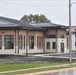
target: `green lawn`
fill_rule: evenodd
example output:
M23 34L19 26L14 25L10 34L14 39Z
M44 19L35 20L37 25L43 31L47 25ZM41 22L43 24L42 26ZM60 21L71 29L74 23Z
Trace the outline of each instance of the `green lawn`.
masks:
M3 71L16 70L20 69L33 68L45 66L51 66L63 64L62 62L56 63L44 62L42 63L35 63L23 64L3 64L1 65L0 63L0 72ZM65 64L65 63L64 62L64 64Z
M0 72L5 71L15 70L22 69L33 68L45 66L52 66L64 64L68 64L68 62L60 62L56 63L58 62L55 63L51 62L53 63L47 62L43 62L45 63L36 63L22 64L6 64L0 65ZM56 68L45 68L43 69L33 70L27 71L17 72L13 73L1 74L0 75L14 75L26 73L36 72L48 70L56 69ZM68 67L75 67L76 65L72 66L66 66L66 68ZM57 68L58 69L61 68L65 68L65 67L61 67Z

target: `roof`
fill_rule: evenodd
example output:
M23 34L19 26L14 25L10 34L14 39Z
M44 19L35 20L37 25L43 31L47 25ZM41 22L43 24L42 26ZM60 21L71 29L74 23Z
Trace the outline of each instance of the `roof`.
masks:
M1 20L6 23L4 24L7 25L7 24L10 25L12 24L16 26L20 26L31 27L35 27L28 24L30 23L25 21L19 20L17 20L9 18L4 17L0 17L0 21ZM0 25L3 24L1 21Z
M46 30L48 28L52 28L52 27L56 28L57 27L66 28L68 27L63 25L51 23L32 23L20 20L17 20L9 18L4 17L0 17L0 28L3 28L1 27L5 28L9 28L16 27L24 29L33 30Z
M55 27L67 28L68 26L58 24L52 23L32 23L29 25L31 25L42 28L57 28Z

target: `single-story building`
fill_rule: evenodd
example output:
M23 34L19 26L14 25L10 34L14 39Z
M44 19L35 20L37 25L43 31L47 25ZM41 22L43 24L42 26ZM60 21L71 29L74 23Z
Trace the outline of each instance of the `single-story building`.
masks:
M38 53L53 52L62 52L67 53L69 52L69 48L68 44L69 34L66 30L68 28L67 26L51 23L33 23L20 20L17 20L4 17L0 17L0 54L11 54L20 53L18 54L25 53L25 54L32 53Z

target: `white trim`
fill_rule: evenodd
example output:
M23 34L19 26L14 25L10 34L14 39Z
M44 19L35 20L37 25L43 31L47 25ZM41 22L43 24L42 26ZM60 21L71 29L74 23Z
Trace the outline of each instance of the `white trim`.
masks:
M3 51L5 49L3 45L2 48Z

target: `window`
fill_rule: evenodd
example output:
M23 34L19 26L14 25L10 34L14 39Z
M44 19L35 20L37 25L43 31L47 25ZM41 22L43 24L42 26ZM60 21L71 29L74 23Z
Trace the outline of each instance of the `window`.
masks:
M37 49L43 49L43 37L41 36L37 36Z
M14 36L12 35L5 35L5 49L14 49Z
M60 38L64 38L64 35L61 35Z
M56 35L47 35L46 38L56 38Z
M53 42L53 49L56 49L56 42Z
M2 49L2 36L0 34L0 49Z
M47 49L50 49L50 42L47 42Z
M20 49L24 48L21 46L23 46L23 42L22 35L19 35L19 49Z
M29 49L34 49L34 36L29 36Z

